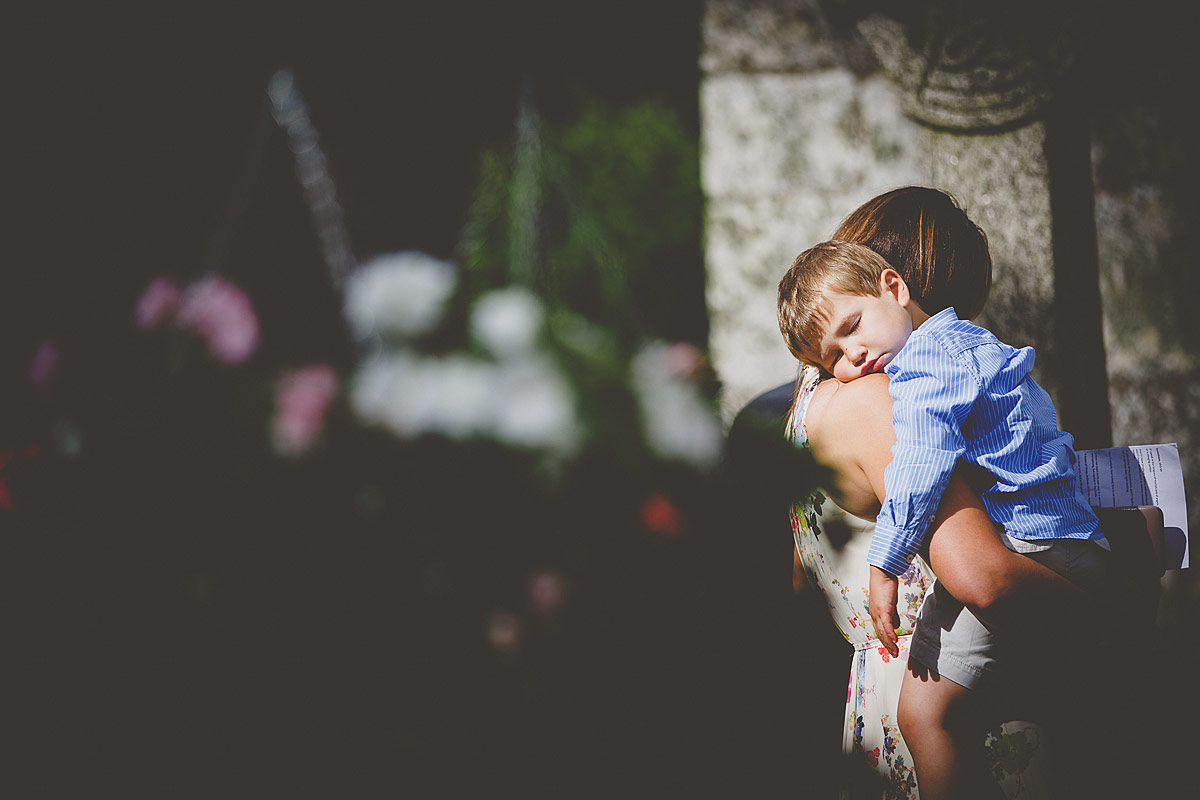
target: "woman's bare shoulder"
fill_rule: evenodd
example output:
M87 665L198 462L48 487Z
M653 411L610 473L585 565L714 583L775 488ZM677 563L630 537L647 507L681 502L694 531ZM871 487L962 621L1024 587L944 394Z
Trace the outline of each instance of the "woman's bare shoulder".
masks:
M882 477L895 436L891 418L891 403L886 375L870 375L849 383L828 380L818 386L805 419L805 427L815 460L833 471L833 499L846 511L866 519L874 519L883 492Z
M863 436L877 436L884 425L889 435L894 435L891 426L891 400L888 390L888 379L882 374L866 376L846 384L832 379L823 381L819 384L810 403L804 426L814 450L848 445L854 446Z

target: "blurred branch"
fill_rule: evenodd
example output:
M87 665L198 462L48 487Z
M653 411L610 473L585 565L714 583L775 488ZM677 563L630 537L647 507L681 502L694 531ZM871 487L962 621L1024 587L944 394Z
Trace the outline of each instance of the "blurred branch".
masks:
M333 287L340 289L355 263L344 224L342 208L336 197L335 185L328 171L326 158L319 144L316 130L311 121L306 102L296 86L293 74L287 70L279 70L269 78L267 90L275 122L285 134L294 162L296 173L313 220Z

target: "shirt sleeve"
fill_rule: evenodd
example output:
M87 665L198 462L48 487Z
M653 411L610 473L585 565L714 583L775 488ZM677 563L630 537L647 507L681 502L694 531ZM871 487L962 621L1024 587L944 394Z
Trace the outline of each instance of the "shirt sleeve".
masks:
M981 380L968 364L931 337L913 336L905 346L904 357L897 370L889 373L896 441L892 449L893 457L884 474L885 497L876 522L868 557L869 563L897 576L905 572L913 556L919 551L954 467L966 450L962 426L981 390Z

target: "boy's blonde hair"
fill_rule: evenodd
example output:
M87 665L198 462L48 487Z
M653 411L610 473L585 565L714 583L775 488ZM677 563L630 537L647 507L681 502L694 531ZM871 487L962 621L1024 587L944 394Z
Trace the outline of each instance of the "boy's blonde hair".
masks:
M778 321L780 330L790 352L800 361L818 366L819 348L824 326L828 323L827 300L830 293L878 297L881 291L880 281L883 271L893 268L882 256L865 246L844 241L830 240L819 244L801 253L780 281L778 289Z

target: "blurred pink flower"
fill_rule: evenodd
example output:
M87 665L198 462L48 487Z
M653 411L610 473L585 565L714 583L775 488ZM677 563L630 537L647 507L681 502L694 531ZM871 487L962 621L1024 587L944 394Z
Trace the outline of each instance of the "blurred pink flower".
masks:
M298 455L306 451L322 430L325 416L337 392L338 382L335 370L327 364L317 364L283 372L276 383L275 403L276 407L273 428L273 438L276 449L286 455Z
M661 365L668 374L683 378L694 378L699 375L704 365L704 356L695 346L685 342L676 342L663 346L660 354Z
M137 301L135 312L136 323L142 330L151 330L171 318L178 309L182 292L180 287L173 279L166 277L158 277L148 284Z
M183 294L176 321L180 327L196 332L205 342L210 355L226 364L237 364L246 361L257 348L259 340L258 322L248 295L239 287L224 279L213 276L189 285Z
M535 574L529 581L529 594L530 602L535 611L543 615L548 615L558 610L563 605L565 593L563 579L558 573L551 571L545 571Z
M45 340L36 348L30 363L30 380L35 386L42 387L47 385L56 371L59 361L59 349L52 340Z

